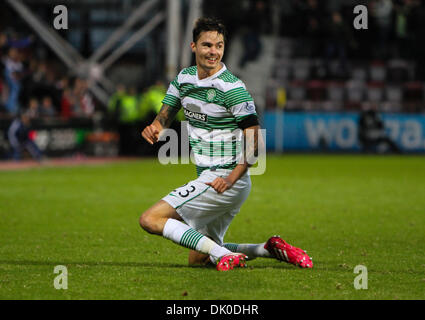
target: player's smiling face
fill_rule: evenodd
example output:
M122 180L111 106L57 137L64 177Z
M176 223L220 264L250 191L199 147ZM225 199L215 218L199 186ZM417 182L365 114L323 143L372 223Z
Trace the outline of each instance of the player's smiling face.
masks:
M198 67L198 75L201 79L210 76L219 71L222 67L220 63L224 53L224 40L223 35L215 31L203 31L200 35L196 43L192 42L191 45L192 50L195 54L197 67Z

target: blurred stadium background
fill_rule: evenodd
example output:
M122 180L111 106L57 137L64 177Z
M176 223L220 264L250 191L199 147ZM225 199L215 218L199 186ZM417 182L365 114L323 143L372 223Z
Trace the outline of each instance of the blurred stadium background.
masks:
M250 299L423 299L425 295L424 215L425 165L423 158L425 147L425 5L417 0L336 1L302 0L5 0L0 2L0 299ZM213 269L187 268L187 249L142 232L137 219L154 201L195 176L194 165L163 166L155 156L157 151L141 139L140 131L158 112L167 85L180 69L194 63L189 46L193 22L199 16L218 16L228 27L229 39L224 58L227 67L244 81L255 100L262 127L267 130L267 174L252 177L253 187L250 196L226 234L225 242L238 243L261 243L274 234L280 234L289 242L309 251L315 262L313 273L265 259L250 260L249 268L222 275ZM353 288L354 268L359 265L367 266L370 278L368 291ZM57 264L69 267L69 290L56 290L53 285ZM368 29L355 30L353 8L360 4L368 8ZM57 30L54 23L66 24L54 10L59 4L67 9L69 29ZM26 143L27 150L19 154L13 147L12 132L20 144ZM34 142L47 160L39 163L32 158L42 159L29 141ZM368 156L372 154L402 153L402 156ZM18 130L17 116L27 128ZM239 290L223 290L223 278L228 288ZM181 128L177 120L172 126Z
M213 1L191 0L72 0L67 1L45 0L9 0L0 3L0 159L30 159L30 154L15 155L10 142L10 127L15 117L24 113L31 117L28 135L46 157L95 156L99 157L142 156L156 154L140 137L140 130L151 121L160 107L166 86L180 69L194 63L189 47L193 22L200 16L215 16L223 20L229 30L229 40L224 59L228 68L245 82L256 103L262 126L267 130L267 150L271 152L420 153L425 152L425 42L425 6L420 0L331 1L305 0L277 1L267 0ZM360 4L368 7L368 29L355 30L353 8ZM53 12L58 4L67 7L68 29L55 30L54 21L63 11Z

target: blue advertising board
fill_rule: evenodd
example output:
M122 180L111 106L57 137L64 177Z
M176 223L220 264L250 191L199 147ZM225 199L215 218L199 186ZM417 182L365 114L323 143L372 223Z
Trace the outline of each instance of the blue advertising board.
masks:
M358 139L358 127L359 113L340 113L286 112L278 111L276 112L266 112L263 118L267 136L267 150L272 151L318 151L322 150L355 152L361 149ZM405 152L425 152L425 115L419 114L380 114L386 129L387 136L397 144L399 148Z

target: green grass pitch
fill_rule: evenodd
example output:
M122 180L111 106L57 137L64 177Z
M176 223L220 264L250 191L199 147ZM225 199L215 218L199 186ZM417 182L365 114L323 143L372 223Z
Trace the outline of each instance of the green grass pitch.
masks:
M0 172L0 299L169 299L173 300L220 299L425 299L425 160L418 156L376 156L268 155L265 175L252 177L253 187L250 196L229 228L224 241L251 243L265 242L270 235L279 234L290 243L307 250L316 263L311 271L269 259L249 260L248 268L219 273L213 268L187 267L188 250L158 236L149 235L138 226L139 214L173 189L196 177L194 165L160 165L156 158L108 165L32 169L28 170ZM68 290L56 290L53 285L56 275L53 271L56 264L68 267ZM356 275L353 268L362 264L368 269L368 290L356 290L353 285Z

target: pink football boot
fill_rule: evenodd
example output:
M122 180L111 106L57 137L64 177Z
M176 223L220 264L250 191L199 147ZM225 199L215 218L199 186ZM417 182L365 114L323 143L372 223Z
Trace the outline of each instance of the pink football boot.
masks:
M245 261L247 258L247 256L241 253L232 253L224 255L220 258L215 268L219 271L227 271L236 267L246 267L246 265Z
M286 242L279 236L274 236L269 238L264 247L265 249L269 251L271 255L280 261L284 261L293 264L302 268L312 268L313 264L312 259L308 256L304 250L292 246Z

